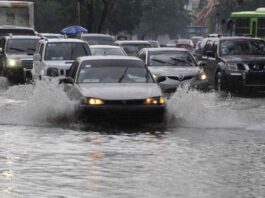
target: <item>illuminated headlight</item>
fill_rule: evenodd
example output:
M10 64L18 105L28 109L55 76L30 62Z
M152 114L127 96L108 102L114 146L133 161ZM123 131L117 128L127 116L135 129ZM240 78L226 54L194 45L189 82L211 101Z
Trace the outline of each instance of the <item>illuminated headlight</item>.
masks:
M103 100L96 98L81 98L81 104L90 105L103 105L105 102Z
M207 78L206 74L205 73L201 73L200 76L201 81L202 80L206 80Z
M8 59L7 62L7 67L17 67L19 65L19 61L14 59Z
M144 100L144 104L149 105L162 105L166 103L166 99L163 97L150 97L152 98L148 98Z
M225 65L228 70L233 71L238 71L238 67L236 63L226 63L226 65Z
M56 77L59 76L59 72L57 68L48 68L47 71L47 75L52 77Z

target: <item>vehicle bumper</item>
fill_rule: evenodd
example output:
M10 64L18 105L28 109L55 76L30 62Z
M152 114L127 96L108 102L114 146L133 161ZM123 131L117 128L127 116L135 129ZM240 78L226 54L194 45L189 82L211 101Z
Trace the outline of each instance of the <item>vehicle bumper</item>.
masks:
M119 105L111 106L109 105L97 106L79 105L77 110L79 118L88 122L103 121L114 121L120 122L118 121L127 122L163 122L165 117L166 110L166 106L164 105L154 106L156 105L133 105L127 106Z
M13 68L7 68L6 71L7 78L10 78L8 79L15 82L17 81L21 83L31 80L32 80L32 76L31 69L28 69L20 67L15 67Z
M265 72L236 72L226 71L225 74L224 79L226 83L225 82L225 87L226 87L230 90L234 91L239 90L250 89L261 90L265 90Z
M191 80L180 81L174 80L166 80L165 82L159 83L159 85L161 88L164 94L165 93L173 93L180 87L182 87L189 86L191 82Z

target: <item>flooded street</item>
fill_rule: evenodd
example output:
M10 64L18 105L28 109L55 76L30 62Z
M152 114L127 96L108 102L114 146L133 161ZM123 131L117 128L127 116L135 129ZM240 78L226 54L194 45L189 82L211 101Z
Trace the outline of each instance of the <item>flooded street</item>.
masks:
M6 82L1 80L0 103L0 198L7 198L74 198L103 197L128 198L142 197L147 198L174 197L201 198L221 198L225 197L242 198L265 198L265 98L259 97L255 98L237 97L220 98L214 93L201 93L194 91L179 90L169 102L170 115L174 115L175 119L168 121L168 126L162 130L153 126L140 127L125 129L114 129L110 127L85 127L75 123L73 119L74 105L66 96L62 90L53 84L39 83L35 86L31 85L21 86L7 86Z

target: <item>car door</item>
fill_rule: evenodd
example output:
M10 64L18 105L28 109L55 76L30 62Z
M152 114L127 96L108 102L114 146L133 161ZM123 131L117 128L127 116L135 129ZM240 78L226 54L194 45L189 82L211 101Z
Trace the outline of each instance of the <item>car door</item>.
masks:
M211 44L211 45L208 51L207 52L207 67L208 79L211 85L214 85L215 79L215 73L218 65L217 56L217 51L218 41L213 41Z

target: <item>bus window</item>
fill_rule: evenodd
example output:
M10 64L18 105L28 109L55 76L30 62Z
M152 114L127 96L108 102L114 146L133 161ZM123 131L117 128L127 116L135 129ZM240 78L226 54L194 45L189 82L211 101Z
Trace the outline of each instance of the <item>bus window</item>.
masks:
M251 32L253 36L256 36L257 32L256 29L257 31L257 25L256 21L253 21L252 24L252 32Z
M236 28L235 31L236 35L245 35L250 34L250 18L236 18L235 20L235 24Z
M258 18L258 27L257 36L260 37L265 37L265 18Z

